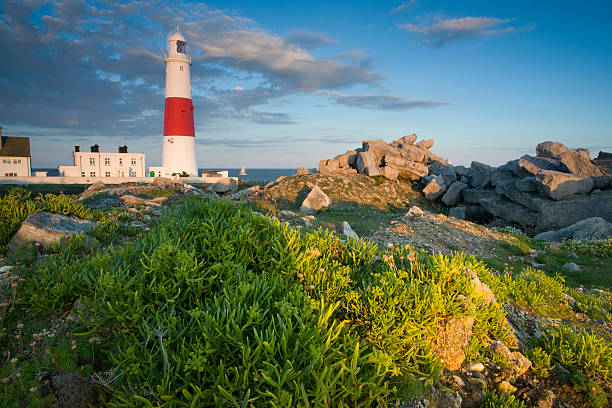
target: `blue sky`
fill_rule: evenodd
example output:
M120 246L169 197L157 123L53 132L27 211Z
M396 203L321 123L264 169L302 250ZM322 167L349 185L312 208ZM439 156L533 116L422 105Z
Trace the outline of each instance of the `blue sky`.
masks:
M73 144L87 146L97 143L106 151L114 151L119 144L147 154L147 165L160 165L163 118L164 54L167 34L178 25L188 41L193 57L192 74L199 167L315 167L320 160L359 146L366 139L392 140L411 133L436 140L433 151L457 164L469 164L471 159L497 165L535 150L536 143L552 139L575 147L612 151L612 6L611 2L507 1L312 1L308 2L252 1L170 2L150 0L127 2L72 0L56 1L0 1L0 122L5 135L31 137L33 167L52 167L67 163Z

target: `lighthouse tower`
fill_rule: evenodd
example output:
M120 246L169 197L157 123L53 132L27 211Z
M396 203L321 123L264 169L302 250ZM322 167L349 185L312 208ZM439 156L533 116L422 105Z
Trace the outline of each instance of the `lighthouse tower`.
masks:
M198 176L198 170L195 149L195 138L190 75L191 58L187 50L187 43L185 39L178 31L168 38L168 53L165 58L166 70L166 77L164 123L162 154L162 164L165 174L169 175L186 172L191 176Z

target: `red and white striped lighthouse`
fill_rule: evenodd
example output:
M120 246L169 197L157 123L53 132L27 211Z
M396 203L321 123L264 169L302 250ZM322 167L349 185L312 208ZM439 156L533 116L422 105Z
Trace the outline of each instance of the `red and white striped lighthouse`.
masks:
M166 70L166 77L164 123L162 154L162 165L166 174L180 173L185 172L192 176L198 176L198 170L195 149L195 137L190 75L191 58L187 50L187 43L185 39L178 31L168 38L168 53L165 58Z

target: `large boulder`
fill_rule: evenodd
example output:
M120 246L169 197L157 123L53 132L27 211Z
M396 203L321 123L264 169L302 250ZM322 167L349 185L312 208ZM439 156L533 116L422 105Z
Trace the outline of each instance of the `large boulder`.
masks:
M556 201L562 200L576 194L582 194L587 193L593 189L594 183L590 177L584 177L571 174L548 170L540 171L535 177L536 182L538 185L538 190L544 195Z
M425 158L425 154L423 150L417 147L410 145L405 145L402 149L398 151L399 155L403 158L409 161L420 162L424 162Z
M368 175L369 176L379 176L382 174L377 161L376 157L373 152L369 151L365 151L357 153L356 163L357 169L359 173Z
M515 188L519 191L524 192L537 192L538 190L538 185L535 179L535 177L531 176L533 177L527 177L517 180L515 184Z
M561 170L560 162L556 159L543 157L535 157L528 155L524 155L518 160L515 172L519 177L528 177L533 176L540 172L544 170L552 170L557 171Z
M152 185L163 189L171 188L178 184L181 185L183 184L183 181L179 179L175 179L163 177L155 177L152 183Z
M569 148L558 142L546 141L548 142L543 142L537 145L536 150L536 156L541 157L555 159L559 159L562 154L570 150Z
M107 189L107 187L103 182L99 181L98 181L88 187L79 197L78 201L81 201L91 197L106 189Z
M397 168L399 175L399 177L403 179L412 181L420 179L428 174L428 170L427 166L422 163L414 162L407 162L402 166Z
M441 176L434 176L429 180L427 184L423 190L425 197L430 201L434 201L444 194L447 188L443 179Z
M413 133L413 134L405 136L394 141L390 144L392 146L401 149L408 146L412 146L416 140L417 139L417 135Z
M83 233L87 232L96 224L94 221L82 219L74 216L67 216L59 214L46 212L38 212L27 217L22 223L20 228L10 241L8 246L10 251L16 249L22 245L28 243L37 243L47 245L60 240L70 234Z
M583 239L607 239L612 237L612 223L608 222L600 217L589 217L569 226L555 231L549 231L538 234L533 238L541 240L558 242L567 239L572 239L576 240Z
M429 175L438 175L442 176L444 180L446 185L449 186L453 184L457 179L457 175L455 171L453 166L448 165L436 162L435 162L430 165L429 170Z
M495 191L516 203L535 211L539 211L542 206L547 205L552 201L542 198L539 194L522 192L516 189L514 182L510 181L510 182L498 184Z
M495 169L486 164L474 161L471 164L472 173L472 177L470 181L470 185L475 188L483 188L488 186L491 181L491 177Z
M381 165L383 157L387 154L394 154L398 151L393 147L388 145L385 141L381 140L366 140L362 142L362 149L366 152L371 152L374 156L377 165Z
M593 217L600 217L612 223L612 191L608 190L600 193L579 197L574 199L555 202L551 202L547 205L541 207L537 215L537 224L534 230L536 233L544 231L557 230L571 225L586 218Z
M474 318L470 316L463 316L450 319L444 326L440 328L437 334L433 348L434 353L439 357L445 369L452 371L458 370L462 365L466 358L465 351L468 345L472 335L472 329L474 322Z
M303 213L311 215L315 214L324 207L328 207L331 203L330 198L316 185L310 192L302 203L300 210Z
M485 189L465 188L462 192L464 202L474 204L479 204L481 199L488 198L496 197L500 195L493 190L489 189Z
M450 186L443 196L442 200L446 205L450 206L454 205L460 201L462 191L469 187L468 185L460 181L456 181L450 185Z
M603 174L599 168L591 162L588 152L588 150L586 155L580 152L573 150L569 150L562 154L559 159L563 170L573 174L585 177L593 177L600 176Z
M310 173L310 171L306 168L302 166L298 166L297 170L296 171L295 175L305 175Z
M508 222L515 223L523 226L530 227L535 226L537 219L536 213L523 206L502 198L483 198L480 202L483 207L490 213Z
M434 140L432 139L425 139L427 140L422 140L416 143L416 146L425 149L431 149L431 146L432 148L434 144Z
M382 168L382 173L384 177L390 180L395 180L399 177L398 176L399 173L397 169L391 166L384 166L386 167Z

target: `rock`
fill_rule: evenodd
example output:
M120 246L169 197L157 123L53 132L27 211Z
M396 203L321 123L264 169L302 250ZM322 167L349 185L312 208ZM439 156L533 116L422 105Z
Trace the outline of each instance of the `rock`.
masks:
M237 180L229 178L225 178L211 184L207 189L208 191L213 192L218 194L222 194L228 192L236 192L237 188Z
M480 201L481 205L490 213L509 222L515 223L524 226L535 226L538 218L536 213L521 205L513 203L503 198L485 198Z
M406 162L404 166L400 167L397 167L398 173L398 177L407 180L412 181L417 180L424 176L428 175L428 170L427 166L421 163L415 162Z
M426 398L430 403L425 405L429 408L461 408L462 398L458 393L451 393L450 391L442 389L434 388L429 394Z
M506 163L503 165L498 167L498 170L509 171L515 174L516 174L518 166L518 163L519 159L514 159L516 160L511 160Z
M454 371L459 369L465 360L465 349L469 343L472 333L472 327L474 323L474 318L470 316L461 316L463 317L452 318L438 331L433 348L434 353L439 357L444 367L450 371Z
M310 171L306 168L302 166L298 166L297 170L296 171L295 175L303 175L310 174Z
M516 190L520 191L521 192L537 192L538 190L538 185L535 179L535 177L531 176L532 177L527 177L520 179L516 181L515 186Z
M506 313L506 319L513 329L516 336L519 340L523 341L530 338L540 338L543 334L542 330L540 329L541 323L537 317L525 312L509 303L505 303L503 308Z
M390 145L401 149L405 147L406 146L412 146L416 140L417 139L417 135L413 133L413 134L405 136L392 142Z
M585 177L554 171L547 170L539 172L535 177L538 189L542 194L556 201L562 200L576 194L583 194L592 190L594 185L593 180L589 177Z
M469 370L481 373L485 368L484 364L479 362L479 363L474 364L469 367Z
M494 191L490 189L474 188L467 188L462 191L462 195L464 202L476 204L480 203L480 200L484 198L492 198L499 197L499 194Z
M13 268L14 270L14 266L12 265L7 265L0 267L0 274L5 274L3 273L10 272Z
M152 183L152 185L158 187L166 189L167 188L172 188L177 184L183 184L183 181L179 179L173 179L162 177L155 177Z
M377 176L381 175L380 169L377 163L376 157L374 155L371 151L365 151L357 153L356 163L357 169L359 173L368 175L369 176Z
M437 162L432 164L429 168L429 175L438 175L443 177L444 181L447 186L451 186L457 179L457 174L452 166L447 166L443 164Z
M382 164L383 157L387 154L396 154L397 150L393 147L388 145L385 141L381 140L366 140L362 142L362 148L364 152L368 152L372 153L375 160L375 163L377 166Z
M568 262L570 263L566 263L561 267L564 269L571 272L579 272L581 269L577 264L573 262Z
M469 379L468 377L468 382L473 385L483 388L486 387L486 383L483 379L475 377L470 377Z
M353 231L351 227L347 221L343 221L342 224L342 233L349 238L359 238L357 234Z
M473 172L472 177L470 181L470 185L475 188L483 188L490 184L492 174L494 170L491 166L481 163L473 161L471 164L471 168Z
M390 180L395 180L398 178L398 174L399 174L398 170L393 167L389 166L384 166L386 167L382 168L382 173L384 177Z
M298 218L299 216L299 215L291 211L287 210L281 210L279 213L279 215L283 217L294 218Z
M409 210L405 216L413 217L416 216L422 216L426 214L426 212L424 211L419 207L415 205L414 205L410 207Z
M610 185L612 178L612 177L607 176L603 175L601 176L597 176L591 177L594 183L594 188L597 189L604 189L608 187Z
M535 408L552 408L555 400L556 396L553 391L549 390L544 390L542 394L538 394L537 399L534 404Z
M464 380L463 382L462 378L457 375L453 375L451 376L453 384L457 387L464 387L465 385Z
M431 146L432 148L434 144L434 140L432 139L425 139L427 140L422 140L416 143L416 146L425 149L431 149Z
M430 201L434 201L442 195L446 190L446 186L441 176L434 176L428 183L423 190L425 197Z
M580 197L570 200L552 202L548 205L541 207L538 213L536 226L533 232L538 233L543 231L556 230L569 226L583 219L591 217L600 217L609 222L612 222L612 191L608 190L598 194Z
M511 352L505 344L497 340L491 343L489 347L491 351L507 358L508 360L508 368L506 369L502 378L510 380L520 377L531 367L531 361L519 352Z
M495 191L499 194L504 196L514 202L535 211L539 211L540 208L551 203L551 201L543 198L538 194L534 193L527 193L518 191L515 187L515 182L510 181L507 183L501 183L497 185Z
M80 374L76 373L72 373L68 374L61 374L52 377L51 382L53 392L57 397L57 402L60 408L85 408L94 403L95 401L95 394L91 382Z
M492 303L497 303L495 296L491 289L485 284L481 282L476 272L472 270L468 269L465 274L470 278L470 282L474 290L474 294L482 298L484 305L488 305Z
M589 155L585 155L573 150L568 150L560 155L559 159L561 164L562 169L578 176L587 177L599 176L603 175L600 169L591 162Z
M561 170L561 167L559 161L555 159L539 157L535 157L528 155L523 155L518 161L517 165L516 174L520 177L528 177L533 176L537 174L542 171L547 170L557 171Z
M112 207L117 207L122 205L122 204L121 200L115 198L107 197L109 198L104 198L88 205L89 208L96 209L104 209Z
M262 189L257 185L250 187L236 192L232 194L230 198L233 200L239 200L250 196L251 195L258 193Z
M470 168L464 167L466 166L454 166L454 168L453 168L457 176L461 177L461 176L465 177L469 179L472 175L473 170Z
M493 219L493 215L486 210L486 209L479 205L465 205L466 213L466 219L468 220L480 222L488 222Z
M331 201L327 195L317 186L315 186L306 197L301 206L300 211L306 214L313 215L323 208L328 207L331 203Z
M9 243L8 247L11 252L24 244L29 243L38 243L43 245L47 245L60 240L67 235L86 232L96 225L95 221L86 220L73 216L67 216L59 214L46 212L39 212L30 215L22 222L21 226Z
M449 217L453 217L457 219L460 219L465 220L466 218L466 207L464 206L457 206L459 207L454 207L449 210Z
M539 157L550 158L555 159L559 159L562 154L570 150L562 144L558 142L547 141L540 143L536 146L536 156Z
M507 381L501 381L498 386L498 389L502 392L511 394L518 390L518 389Z
M100 181L98 181L88 187L79 197L78 201L82 201L97 194L101 191L106 189L107 187L105 184Z
M491 176L491 185L494 187L501 183L508 183L510 182L514 183L519 180L513 172L509 171L496 169L493 172Z
M571 239L575 240L586 239L605 239L612 238L612 224L599 217L590 217L562 229L554 231L549 231L538 234L533 238L539 240L559 242L565 239Z
M160 206L161 204L157 202L151 200L145 199L131 195L124 195L120 197L120 200L124 203L129 206L134 207L141 205L149 206Z
M422 149L415 146L406 145L399 151L399 155L403 158L409 161L424 162L425 158L425 154Z
M460 181L456 181L450 186L443 196L442 200L446 205L450 206L454 205L459 202L461 197L461 193L464 189L468 188L468 185Z

